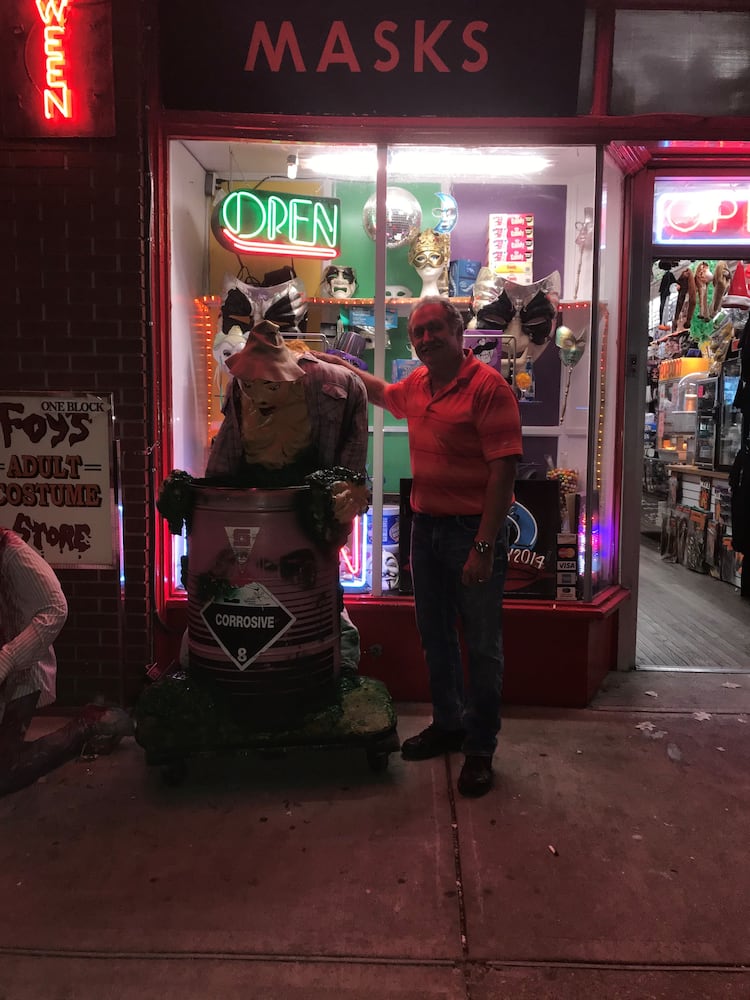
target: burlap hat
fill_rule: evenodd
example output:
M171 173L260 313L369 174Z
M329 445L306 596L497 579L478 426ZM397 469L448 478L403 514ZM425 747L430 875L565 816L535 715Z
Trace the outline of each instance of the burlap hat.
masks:
M295 357L286 344L277 325L267 320L261 320L251 330L244 348L227 359L226 364L232 375L244 381L262 380L277 382L287 382L296 381L304 377L304 372L295 361Z

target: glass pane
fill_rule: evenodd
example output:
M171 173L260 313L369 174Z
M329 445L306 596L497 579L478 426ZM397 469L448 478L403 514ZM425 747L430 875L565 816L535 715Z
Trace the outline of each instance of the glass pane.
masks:
M688 12L672 11L618 11L616 16L610 113L614 115L634 115L652 113L679 113L695 115L745 115L750 113L750 91L746 85L750 70L750 12Z
M229 376L225 363L226 356L242 347L248 323L265 317L278 322L285 333L299 332L315 346L325 346L320 324L336 337L337 308L329 314L303 304L331 292L322 286L327 265L335 258L356 265L362 253L366 272L371 272L372 246L355 220L361 213L361 182L346 177L364 158L374 170L375 147L336 148L334 156L330 147L270 142L175 141L171 143L170 174L172 361L172 459L175 466L202 477L211 441L222 422L221 409ZM231 219L220 237L216 211L233 194L234 222L254 235L229 234ZM330 247L328 199L338 199L336 246ZM223 317L221 308L232 288L236 294L234 310ZM296 202L298 226L294 228L287 210L291 198ZM236 198L239 191L247 193L244 203ZM310 211L310 224L305 223L304 211ZM373 287L362 290L372 296Z
M348 314L339 304L345 298L374 295L374 243L362 227L363 204L374 189L376 150L374 146L334 147L319 144L183 140L170 143L171 331L171 467L203 478L211 445L223 421L222 409L230 379L226 358L243 348L250 327L264 317L278 324L287 341L315 350L342 349L357 357L366 346L349 335ZM184 552L184 540L176 538L168 546L172 591L180 590L180 557Z
M518 396L524 432L524 449L516 492L516 524L535 524L538 533L533 542L519 534L512 546L507 597L557 598L556 538L567 517L566 493L574 496L584 489L587 460L588 354L576 358L566 411L561 410L567 371L554 336L559 318L573 327L578 337L586 327L590 310L592 271L590 228L593 216L595 152L592 148L535 147L525 148L395 145L389 148L388 186L406 206L411 204L420 223L410 247L393 245L387 252L387 280L395 323L387 332L386 376L395 379L403 377L414 362L406 330L409 311L422 294L447 293L465 317L464 347L502 372ZM387 414L383 446L386 495L410 471L406 427ZM548 325L531 336L521 317L538 292L552 307ZM505 326L491 311L505 292L513 311ZM572 573L572 583L563 584L565 596L573 598L582 591Z
M616 410L620 371L618 365L619 339L618 314L623 206L623 180L619 168L605 155L601 209L601 242L599 264L599 310L597 356L593 361L596 366L596 399L592 401L596 416L594 438L590 445L593 450L593 464L591 537L591 572L592 594L616 581L616 562L617 532L615 521L617 506L615 502L617 441Z

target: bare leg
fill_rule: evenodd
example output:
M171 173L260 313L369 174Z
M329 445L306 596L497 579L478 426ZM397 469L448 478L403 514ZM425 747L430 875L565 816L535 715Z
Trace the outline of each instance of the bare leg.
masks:
M711 317L715 316L721 307L722 300L729 288L731 281L731 273L727 264L725 261L717 261L714 270L713 284L714 290L713 300L711 310Z
M677 280L678 294L672 328L675 333L679 329L689 329L692 319L696 303L696 286L694 276L690 268L686 267ZM684 324L680 325L680 317L687 298L687 309Z
M709 319L708 308L707 293L708 285L712 280L713 276L706 262L702 262L696 267L695 276L695 280L699 312L699 318L705 321Z

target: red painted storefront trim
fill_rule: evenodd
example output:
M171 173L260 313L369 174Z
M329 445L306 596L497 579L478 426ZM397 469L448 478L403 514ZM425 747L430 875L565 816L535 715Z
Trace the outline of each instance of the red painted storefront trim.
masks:
M630 597L629 590L612 585L588 603L514 599L506 599L503 611L505 659L504 701L509 704L567 707L583 707L588 703L615 662L616 654L618 611ZM401 702L429 702L429 687L414 616L413 599L407 596L382 598L355 596L346 599L347 610L360 633L361 654L360 673L384 681L394 699ZM158 649L157 661L165 664L178 657L181 638L187 624L187 601L170 601L156 638Z

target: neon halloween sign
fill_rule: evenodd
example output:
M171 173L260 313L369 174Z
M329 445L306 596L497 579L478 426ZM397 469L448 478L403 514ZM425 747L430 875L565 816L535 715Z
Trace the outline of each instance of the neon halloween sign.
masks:
M246 254L291 255L310 258L330 259L339 256L341 235L340 216L340 203L338 199L264 191L240 189L231 192L218 203L212 214L212 230L218 242L232 252Z
M65 24L69 0L36 0L36 7L40 18L44 26L45 88L43 92L45 118L50 120L56 117L67 119L72 118L72 95L66 79L66 60L64 46L66 31Z

